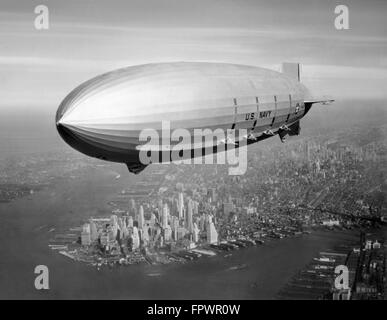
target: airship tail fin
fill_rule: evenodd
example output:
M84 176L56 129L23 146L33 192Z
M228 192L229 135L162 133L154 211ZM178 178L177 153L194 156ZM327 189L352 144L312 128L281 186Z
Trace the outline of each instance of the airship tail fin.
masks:
M314 98L308 99L304 101L305 107L305 114L310 110L313 104L318 104L327 105L332 103L333 101L334 103L334 99L325 97L321 97L323 98Z
M333 103L335 100L329 97L327 97L323 96L325 97L313 98L309 99L304 101L305 104L312 104L319 103L317 104L327 105Z
M300 81L300 65L301 64L297 63L284 62L283 64L282 62L282 67L281 69L282 73L298 81Z

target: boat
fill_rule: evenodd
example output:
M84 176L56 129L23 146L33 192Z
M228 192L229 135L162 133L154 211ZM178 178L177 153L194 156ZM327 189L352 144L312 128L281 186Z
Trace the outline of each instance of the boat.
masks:
M229 268L229 270L238 270L247 268L247 264L240 264Z

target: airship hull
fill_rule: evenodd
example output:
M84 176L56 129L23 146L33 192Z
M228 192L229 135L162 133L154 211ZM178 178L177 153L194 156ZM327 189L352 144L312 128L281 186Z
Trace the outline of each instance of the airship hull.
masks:
M262 68L240 65L216 63L198 63L180 62L172 63L149 64L125 68L107 73L92 79L74 89L62 102L57 112L56 121L58 130L63 139L74 148L90 156L110 161L126 163L135 167L139 162L139 147L145 143L138 138L144 129L154 129L162 135L162 122L168 122L171 131L184 128L194 135L195 129L225 130L245 129L255 136L255 140L248 140L247 144L270 137L265 132L278 133L284 125L288 127L298 122L310 108L305 102L308 91L298 80L278 72ZM206 152L217 152L219 145L207 147ZM190 157L194 154L195 146L190 144L185 147L191 150ZM161 162L166 157L160 157Z

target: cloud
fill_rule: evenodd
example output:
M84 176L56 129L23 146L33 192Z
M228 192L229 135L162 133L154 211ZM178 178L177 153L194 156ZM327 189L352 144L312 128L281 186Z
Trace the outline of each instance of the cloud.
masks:
M316 64L314 65L307 65L303 67L303 71L308 79L344 79L348 80L352 79L367 80L382 80L387 81L387 69L383 68L372 68L348 66L334 65L320 65Z
M380 6L375 9L356 0L351 7L351 30L340 32L334 29L332 5L326 5L324 1L298 1L292 4L275 1L266 4L251 0L245 0L237 4L233 1L198 2L176 1L144 3L140 1L119 1L112 4L98 1L86 2L71 1L65 5L55 0L49 3L51 25L49 31L36 31L33 26L34 12L30 2L19 2L4 0L7 4L0 14L0 72L2 104L28 101L37 103L45 99L49 102L57 103L67 91L91 77L120 67L151 62L180 61L213 61L235 63L275 68L284 60L303 63L303 81L315 91L342 96L386 96L386 61L387 38L385 32L385 24Z

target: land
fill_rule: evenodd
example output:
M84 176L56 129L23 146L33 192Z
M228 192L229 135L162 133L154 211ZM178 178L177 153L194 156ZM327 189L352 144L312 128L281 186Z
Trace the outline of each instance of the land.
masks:
M231 298L272 298L286 283L321 251L348 243L358 237L361 231L383 230L381 226L386 213L386 127L379 112L373 117L344 120L335 115L325 128L305 128L300 136L283 144L276 139L249 147L248 171L244 176L230 177L226 166L152 165L139 176L130 175L124 166L90 159L63 146L55 152L39 150L5 157L0 163L0 221L1 249L1 297L13 297L40 298L39 293L30 290L32 269L38 264L48 264L53 275L51 297L112 297L125 298L201 296ZM96 255L80 241L82 226L92 218L110 219L113 214L120 218L132 217L136 222L139 207L143 205L145 222L150 220L153 213L159 219L157 210L160 200L169 207L169 218L177 215L175 203L180 192L186 200L190 198L199 204L193 215L193 220L206 216L212 216L218 239L217 243L208 243L207 232L203 231L197 242L192 240L189 233L176 241L152 239L122 256L120 250ZM77 250L83 254L86 264L74 262L46 246L54 243L58 245L67 245L70 251ZM198 248L215 252L217 256L192 259L191 241ZM129 259L127 268L118 267L125 256L137 255L142 262L134 266ZM105 260L107 265L116 267L97 270L87 266L100 258ZM216 290L218 281L232 281L227 288ZM179 259L163 260L156 257L182 254ZM171 287L173 275L179 278L180 284ZM322 114L311 114L312 119L304 119L306 124ZM259 267L259 276L254 276L253 266ZM186 220L182 218L181 227L187 229ZM113 237L112 244L119 249L120 245ZM127 275L129 283L121 280L123 274ZM63 242L61 236L73 234ZM133 199L136 209L130 207ZM201 283L201 287L195 287L196 282ZM249 241L254 241L255 245L248 245ZM148 285L154 288L151 294ZM265 262L257 262L258 257Z

